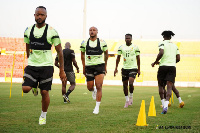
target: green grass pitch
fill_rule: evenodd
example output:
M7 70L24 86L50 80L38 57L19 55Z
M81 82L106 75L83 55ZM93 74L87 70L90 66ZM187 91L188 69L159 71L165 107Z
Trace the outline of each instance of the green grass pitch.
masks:
M0 83L0 132L27 132L46 132L50 133L54 132L58 133L63 132L87 132L91 133L98 132L102 133L109 132L181 132L200 132L200 104L199 100L200 94L200 88L185 88L177 87L185 104L184 108L178 108L178 99L174 96L174 103L169 109L167 114L163 115L161 113L162 109L160 107L161 102L158 93L158 87L141 87L135 86L133 102L133 105L125 109L123 107L125 102L125 98L123 93L122 86L103 86L103 95L100 107L100 113L95 116L92 112L96 102L92 98L91 93L87 90L86 85L77 85L75 89L70 96L71 103L67 104L63 104L63 99L61 93L61 84L53 84L50 93L50 104L47 115L47 124L39 126L38 122L41 111L41 96L39 95L35 97L31 92L22 96L21 85L20 83L13 83L11 97L9 99L10 91L10 83ZM136 126L138 116L142 100L145 100L146 123L150 125L146 127L140 127ZM152 96L154 96L156 111L156 117L149 117L148 113L150 102ZM192 128L190 129L183 129L184 128ZM175 129L180 127L181 129Z

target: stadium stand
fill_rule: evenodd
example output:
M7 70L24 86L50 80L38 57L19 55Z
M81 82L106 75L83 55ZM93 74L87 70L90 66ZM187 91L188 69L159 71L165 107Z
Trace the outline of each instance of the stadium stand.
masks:
M196 41L183 41L181 42L175 41L176 44L179 45L179 48L181 56L181 61L177 65L177 72L176 81L187 82L200 82L200 42ZM24 60L25 45L22 38L0 37L0 50L5 49L6 51L6 55L0 55L0 77L4 77L6 69L11 69L13 64L14 54L15 52L15 62L13 74L13 77L22 78L23 74L23 63L26 67L27 63L27 59ZM143 81L157 81L157 73L158 65L154 68L151 67L151 64L155 59L158 53L158 45L159 41L151 41L137 40L133 40L134 44L138 45L141 53L141 70L143 73ZM121 80L120 70L122 66L122 60L121 60L118 68L119 72L116 77L113 76L114 68L115 68L116 56L108 58L108 67L107 69L108 73L104 80ZM83 39L62 39L61 41L63 49L65 42L71 42L72 48L75 52L77 61L81 72L82 72L82 66L79 47ZM105 40L108 46L109 51L116 53L119 46L126 42L123 40L113 40ZM54 78L59 79L58 69L54 67ZM55 48L52 47L53 57L54 59L56 55Z

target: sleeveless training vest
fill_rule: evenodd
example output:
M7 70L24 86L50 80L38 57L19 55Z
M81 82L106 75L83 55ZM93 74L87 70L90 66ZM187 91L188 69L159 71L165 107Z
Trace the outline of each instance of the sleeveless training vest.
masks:
M93 48L89 46L89 40L91 39L88 39L86 47L86 55L101 55L103 52L100 46L100 42L98 37L97 39L97 46Z
M30 38L30 49L39 50L51 50L51 46L53 46L47 42L47 33L48 25L47 23L43 34L41 38L35 38L33 34L34 30L35 24L34 24L31 30L29 40Z

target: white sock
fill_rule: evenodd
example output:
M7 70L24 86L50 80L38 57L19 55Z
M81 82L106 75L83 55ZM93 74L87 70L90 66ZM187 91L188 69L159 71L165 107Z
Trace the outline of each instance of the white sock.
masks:
M164 105L165 99L162 99L161 102L164 107Z
M94 88L94 90L90 92L96 91L97 92L96 86L92 87Z
M181 103L182 102L181 97L178 97L179 103Z
M95 108L98 109L99 109L100 103L102 102L97 102L96 100L96 104Z
M94 90L97 91L96 86L94 86Z
M166 108L168 108L169 101L165 101L164 104L164 108L168 107Z
M133 93L131 93L130 92L129 97L133 97Z
M41 115L41 117L46 118L46 116L47 112L43 112L42 110Z
M125 96L126 101L129 101L129 97L127 96Z

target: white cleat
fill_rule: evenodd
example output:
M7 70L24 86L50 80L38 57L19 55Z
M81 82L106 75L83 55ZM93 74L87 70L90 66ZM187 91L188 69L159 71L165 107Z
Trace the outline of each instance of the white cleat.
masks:
M95 107L94 111L93 109L93 114L98 114L99 113L99 109L98 109Z
M44 118L40 116L39 121L39 125L43 125L46 124L46 118Z

